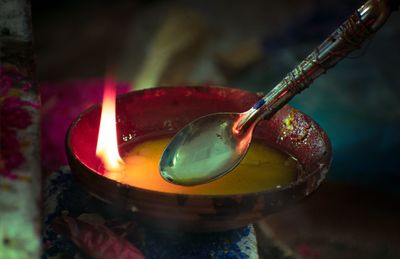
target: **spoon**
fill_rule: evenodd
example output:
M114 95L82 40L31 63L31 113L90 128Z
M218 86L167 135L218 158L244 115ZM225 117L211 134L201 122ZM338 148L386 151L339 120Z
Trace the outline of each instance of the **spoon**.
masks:
M400 0L369 0L363 5L339 27L320 45L266 95L255 104L249 110L242 113L215 113L201 117L188 124L176 134L163 153L160 162L160 174L167 181L178 185L191 186L210 182L226 174L236 167L246 154L252 138L253 131L257 124L262 118L269 119L282 107L297 94L306 88L316 79L354 50L360 48L362 43L385 23L392 10L398 8Z

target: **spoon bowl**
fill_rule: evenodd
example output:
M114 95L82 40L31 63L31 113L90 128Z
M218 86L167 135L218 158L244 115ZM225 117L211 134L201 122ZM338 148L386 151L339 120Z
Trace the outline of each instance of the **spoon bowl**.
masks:
M222 176L221 172L228 172L234 168L243 158L243 154L247 152L251 138L249 134L246 139L236 134L232 130L242 114L240 113L216 113L199 118L189 124L177 133L172 141L165 150L160 162L160 172L163 178L172 183L189 186L208 182ZM205 146L204 143L211 143Z

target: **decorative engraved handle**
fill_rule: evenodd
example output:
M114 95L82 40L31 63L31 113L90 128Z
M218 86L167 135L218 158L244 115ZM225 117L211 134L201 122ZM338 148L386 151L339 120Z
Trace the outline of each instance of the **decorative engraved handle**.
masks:
M278 110L289 101L297 94L306 88L317 78L328 70L353 51L360 48L363 42L379 29L385 22L389 16L392 10L398 6L399 0L369 0L354 13L321 44L295 68L265 96L248 111L243 114L236 127L237 132L243 133L262 118L269 118Z

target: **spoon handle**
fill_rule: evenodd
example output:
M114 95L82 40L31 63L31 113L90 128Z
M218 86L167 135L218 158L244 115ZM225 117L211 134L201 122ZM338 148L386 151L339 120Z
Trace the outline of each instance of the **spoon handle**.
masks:
M236 132L243 133L256 124L262 118L269 118L297 94L308 87L313 81L329 69L333 67L341 60L353 51L360 48L363 42L379 29L386 21L392 10L397 9L400 2L399 0L369 0L357 10L321 44L296 67L290 72L265 96L261 99L248 111L240 118L236 125Z

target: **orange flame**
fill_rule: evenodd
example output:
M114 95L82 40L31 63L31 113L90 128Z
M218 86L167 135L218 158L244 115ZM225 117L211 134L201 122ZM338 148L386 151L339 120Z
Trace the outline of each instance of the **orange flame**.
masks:
M110 78L106 78L105 82L103 99L101 117L99 132L96 150L96 154L102 161L106 170L111 171L119 171L123 169L124 164L119 154L117 141L116 124L116 114L115 109L116 95L115 82Z

